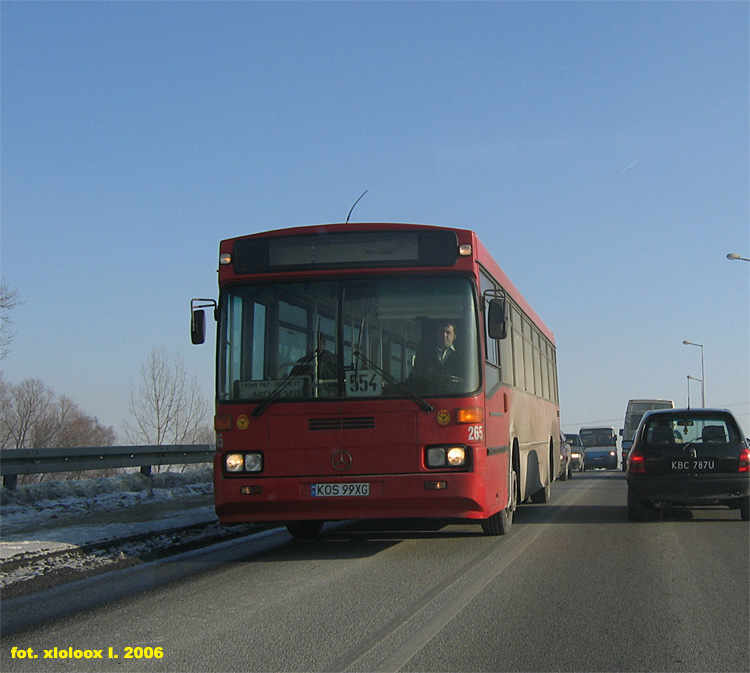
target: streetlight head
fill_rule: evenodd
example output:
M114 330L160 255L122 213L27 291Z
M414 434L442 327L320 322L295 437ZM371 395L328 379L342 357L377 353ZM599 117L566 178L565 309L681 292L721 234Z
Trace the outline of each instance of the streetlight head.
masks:
M687 340L683 340L682 344L683 343L685 345L692 345L692 342Z
M727 259L732 260L736 260L740 259L740 255L736 253L730 253L726 255Z

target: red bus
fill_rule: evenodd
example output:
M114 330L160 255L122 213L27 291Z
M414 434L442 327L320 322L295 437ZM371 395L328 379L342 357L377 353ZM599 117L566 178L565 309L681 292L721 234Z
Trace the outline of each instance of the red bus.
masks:
M560 472L560 430L554 337L470 230L411 224L334 224L285 229L229 239L220 243L219 301L195 299L191 302L193 344L205 341L205 308L213 307L217 323L215 507L221 523L282 521L294 537L315 538L325 521L373 518L437 518L478 520L486 534L505 534L510 528L518 502L548 502L551 483Z

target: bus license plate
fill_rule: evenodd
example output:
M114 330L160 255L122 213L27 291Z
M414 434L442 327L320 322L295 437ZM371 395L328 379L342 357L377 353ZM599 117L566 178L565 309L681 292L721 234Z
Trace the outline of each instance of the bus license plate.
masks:
M370 483L320 483L311 485L311 497L343 497L366 496L370 495Z

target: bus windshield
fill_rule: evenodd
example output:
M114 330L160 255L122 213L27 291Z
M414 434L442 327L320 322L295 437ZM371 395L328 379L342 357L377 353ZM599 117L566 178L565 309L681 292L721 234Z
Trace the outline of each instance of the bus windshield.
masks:
M476 392L480 385L476 298L471 281L462 278L411 276L358 280L331 280L228 286L222 295L219 308L219 350L218 393L220 402L261 401L270 397L279 401L360 397L404 397L409 391L424 396L463 395Z
M579 432L580 439L584 447L607 446L616 446L616 437L613 428L582 428Z

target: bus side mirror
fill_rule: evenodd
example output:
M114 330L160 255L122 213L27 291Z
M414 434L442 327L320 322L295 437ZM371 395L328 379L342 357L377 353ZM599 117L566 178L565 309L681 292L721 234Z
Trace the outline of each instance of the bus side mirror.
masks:
M205 342L206 328L206 321L204 308L210 307L214 307L214 317L216 318L217 303L214 299L194 298L190 301L191 313L191 340L193 344L202 344Z
M496 339L505 339L508 333L507 326L506 304L504 300L495 298L489 302L488 315L488 333L491 338Z
M201 309L199 310L193 310L191 313L191 338L192 344L203 344L205 341L206 326L205 321L205 311Z

